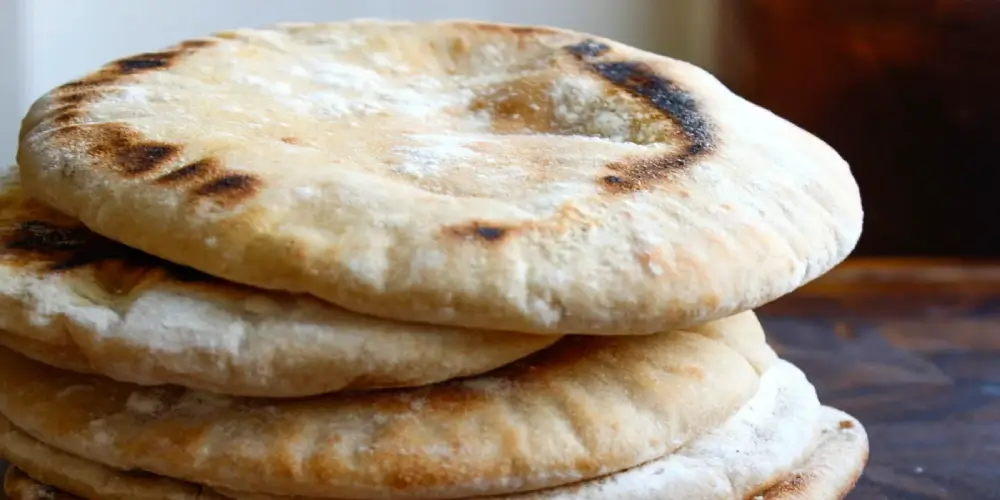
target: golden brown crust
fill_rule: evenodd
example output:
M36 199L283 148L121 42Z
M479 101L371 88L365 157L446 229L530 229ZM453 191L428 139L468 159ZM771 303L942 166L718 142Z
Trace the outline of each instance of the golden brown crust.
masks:
M818 426L822 410L813 388L801 371L786 362L779 361L764 374L758 393L724 424L697 438L674 453L622 472L556 488L506 496L490 496L491 500L661 500L665 494L689 500L730 500L744 493L774 482L776 477L783 477L808 455L819 432ZM164 498L180 500L197 498L217 500L210 490L160 476L143 473L119 471L72 456L41 443L12 427L6 433L6 451L11 462L42 482L88 498L106 500L158 500ZM284 497L219 489L217 493L243 500L308 500L308 497Z
M744 497L748 500L772 499L835 500L843 497L850 489L867 455L867 442L855 427L861 425L838 410L827 407L820 409L816 400L798 401L787 392L799 392L804 379L790 383L789 379L802 378L802 373L780 362L776 380L788 385L766 389L770 394L741 409L740 415L672 455L624 472L560 488L516 495L489 498L499 500L663 500L667 498L690 500L731 500L763 484L771 484L765 491ZM108 500L144 500L175 499L221 500L222 496L244 500L311 500L307 497L287 497L223 490L219 492L147 473L117 471L64 453L43 444L16 430L6 432L10 458L16 465L41 482L93 499ZM751 408L756 404L768 407L770 403L777 405L759 414ZM802 427L790 434L798 437L788 440L788 427ZM839 468L830 468L830 457L836 458ZM773 476L788 478L774 484Z
M19 431L13 429L7 432L5 445L12 465L25 479L43 485L50 491L57 491L91 500L218 500L224 498L205 487L141 471L124 471L109 469L64 453L43 444ZM26 487L30 482L24 481Z
M484 376L417 389L363 393L284 401L216 397L172 388L146 388L56 370L0 349L0 410L21 429L51 446L122 470L141 469L202 484L276 494L352 498L392 495L396 498L452 497L501 494L561 485L625 469L670 452L725 421L756 393L760 377L745 355L724 343L696 333L675 332L635 337L568 337L549 349ZM732 336L756 334L752 331L733 331Z

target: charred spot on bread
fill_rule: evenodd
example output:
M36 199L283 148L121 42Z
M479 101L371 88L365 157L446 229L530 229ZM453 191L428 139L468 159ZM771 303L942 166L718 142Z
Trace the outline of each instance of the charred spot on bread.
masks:
M475 221L464 224L449 226L445 228L444 232L449 235L469 240L486 242L487 243L498 243L504 241L512 233L514 228L498 224L480 221Z
M211 198L223 203L237 202L250 196L256 192L262 183L260 179L254 176L248 174L235 172L228 172L203 184L193 191L193 195L204 198Z
M156 179L156 183L166 185L179 184L201 180L208 178L214 174L221 166L221 162L214 158L203 158L203 159L187 164L178 169L160 176Z
M134 270L146 270L161 269L174 279L182 282L205 281L211 279L202 273L193 269L168 262L99 235L80 225L58 225L40 218L12 221L0 228L0 243L2 254L8 265L38 266L49 272L65 272L87 267L93 268L97 277L123 274L122 267ZM101 273L107 267L114 267L114 273Z
M586 39L578 43L566 46L565 49L577 58L581 59L594 58L602 56L611 50L610 46L604 43L591 39Z

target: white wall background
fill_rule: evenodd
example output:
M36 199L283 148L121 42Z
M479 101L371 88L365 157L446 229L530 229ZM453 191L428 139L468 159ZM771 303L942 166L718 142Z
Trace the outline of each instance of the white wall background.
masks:
M224 29L257 26L282 21L336 20L357 17L373 17L403 19L466 18L530 24L547 24L593 33L711 67L712 14L716 0L61 0L0 0L0 99L0 162L13 162L19 121L33 101L45 91L91 70L108 61L133 53L155 50L184 39Z

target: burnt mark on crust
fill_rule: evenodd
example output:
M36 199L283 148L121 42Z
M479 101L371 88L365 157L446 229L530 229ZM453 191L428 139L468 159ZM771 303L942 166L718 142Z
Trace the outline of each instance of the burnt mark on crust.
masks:
M49 111L51 123L58 127L62 127L83 121L83 117L81 106L84 102L98 97L100 93L93 89L85 86L81 83L75 81L74 85L78 84L82 86L69 86L67 90L61 92L56 96L55 102L60 105Z
M67 126L82 121L82 114L77 106L71 105L65 105L55 109L52 111L53 115L51 119L52 123L60 127Z
M125 173L133 175L146 173L169 161L180 154L180 147L164 143L153 142L130 145L117 154L117 162Z
M92 90L84 89L82 90L78 90L59 95L59 101L67 106L74 106L78 105L82 102L100 95L98 93Z
M50 120L57 126L64 126L75 121L81 114L78 109L88 102L100 97L102 89L118 83L121 79L146 72L165 69L175 65L180 58L202 48L210 46L217 42L209 40L191 40L164 51L139 54L120 59L107 64L97 71L79 80L69 82L58 87L53 94L54 102L63 106L52 112ZM64 106L70 106L77 109L65 110Z
M156 69L169 68L180 54L180 51L165 51L163 52L156 52L139 54L118 60L114 62L119 72L124 75Z
M261 182L258 178L248 174L233 172L228 172L219 177L211 180L203 184L193 192L194 196L212 198L222 203L239 201L252 195L259 189Z
M628 183L628 180L616 175L609 175L602 178L603 182L608 185L609 188L616 188L624 184Z
M838 429L841 430L845 430L854 428L855 424L851 421L849 420L843 420L838 423Z
M202 180L212 176L221 168L221 162L214 158L206 158L187 164L176 170L163 175L156 179L156 184L169 185L178 184Z
M138 54L111 62L98 71L82 79L64 84L53 93L53 99L58 105L51 110L48 121L57 126L54 133L75 143L87 145L87 153L98 160L95 164L106 166L125 177L140 177L152 174L178 161L184 150L182 145L164 141L152 140L123 123L94 123L83 126L79 123L84 116L82 108L87 102L100 97L104 89L112 87L124 78L144 73L173 67L181 57L196 50L216 44L214 40L190 40L168 50ZM151 183L164 187L191 183L196 185L186 193L193 196L212 199L221 204L237 202L255 193L262 183L258 177L238 172L224 172L222 162L213 158L204 158L156 176Z
M600 182L607 192L618 193L623 193L639 191L648 188L652 184L668 179L679 172L696 159L698 155L680 153L682 154L653 157L638 157L610 163L604 166L618 173L602 177Z
M486 241L494 241L502 239L506 232L503 228L484 226L480 226L475 228L476 235Z
M150 184L161 187L182 187L190 195L197 198L210 199L222 205L227 205L238 202L255 194L263 183L260 178L250 174L224 170L223 161L214 157L206 157L179 167L173 166L184 152L182 146L165 142L148 140L140 133L121 123L100 123L87 126L71 125L59 129L58 133L90 146L86 151L98 160L96 165L104 165L127 178L146 177Z
M210 277L193 269L168 262L96 234L83 226L60 226L41 219L15 221L0 229L0 243L3 258L9 263L38 266L45 271L58 273L89 267L94 268L98 276L108 274L118 276L114 281L120 281L121 267L146 270L161 269L173 279L182 282L210 281ZM102 273L101 270L111 267L120 268L114 273ZM120 287L105 286L105 288L120 291Z
M138 54L113 61L107 64L97 71L79 80L66 83L57 89L59 100L65 100L68 94L83 91L90 91L86 98L76 100L77 104L99 94L94 91L101 87L113 84L124 77L156 70L167 69L175 65L182 57L191 53L198 49L213 45L215 42L207 40L194 40L185 42L175 47L163 51Z
M214 45L218 42L212 40L202 39L192 39L180 43L180 47L184 49L190 49L188 50L199 49L209 47Z
M472 240L476 240L491 243L495 243L503 241L513 232L513 228L497 224L476 221L466 224L447 227L444 232L450 235Z
M216 43L210 40L189 40L173 47L162 51L137 54L114 61L104 68L116 70L119 75L127 75L149 71L169 68L175 65L180 58L202 48L208 47Z
M586 39L575 44L564 46L565 50L590 71L609 83L641 99L669 120L676 126L683 145L680 152L672 155L649 158L631 158L605 165L615 173L599 177L598 182L606 192L617 193L633 192L648 188L652 184L664 180L698 160L701 156L710 153L715 147L712 127L693 95L645 63L636 61L606 61L596 60L611 51L610 45L591 39Z
M567 46L564 48L579 59L585 59L594 58L602 56L611 50L610 46L604 43L591 39L587 39L577 43Z
M4 245L5 249L21 250L33 252L54 253L76 250L82 247L88 238L81 231L86 232L81 228L70 228L53 226L43 221L33 220L28 220L17 225L15 229L4 235Z
M630 61L588 63L590 69L610 83L642 99L673 122L679 131L680 138L684 145L679 153L665 156L627 159L605 165L616 174L604 176L600 181L606 191L614 193L633 192L647 188L652 184L669 178L714 149L712 128L702 112L695 98L687 91L643 63Z
M645 64L640 62L620 61L622 62L598 62L591 65L595 72L611 83L641 97L676 123L690 143L686 154L691 155L712 149L712 135L710 126L701 111L696 100L692 95Z
M139 133L122 124L116 123L107 123L93 126L87 131L94 134L92 145L88 151L91 155L104 159L117 171L128 176L135 176L144 174L157 169L179 157L182 150L181 146L170 144L165 142L145 140Z
M82 79L69 82L57 87L56 92L59 100L65 102L66 99L74 103L78 103L100 95L97 90L102 87L112 83L118 78L117 74L103 67L102 69ZM84 98L74 98L73 95L80 95Z

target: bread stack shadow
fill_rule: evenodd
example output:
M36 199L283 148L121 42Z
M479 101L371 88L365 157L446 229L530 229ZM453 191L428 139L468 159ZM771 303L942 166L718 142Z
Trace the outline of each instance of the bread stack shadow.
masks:
M421 25L359 22L237 31L118 61L42 97L24 121L18 163L0 176L0 452L10 464L4 487L11 499L384 499L636 499L841 498L852 488L868 457L867 435L856 418L822 404L802 370L776 356L752 310L831 269L849 253L860 233L861 211L849 170L816 139L730 95L697 68L646 62L677 81L668 85L659 73L617 78L603 57L653 57L622 45L565 31L458 22ZM272 166L312 158L293 148L331 148L301 123L283 124L295 132L265 145L241 138L249 155L230 162L202 156L228 147L216 127L260 131L277 118L263 116L255 127L222 116L236 107L270 110L261 95L281 95L280 78L259 95L260 80L244 76L230 93L204 99L197 91L215 92L202 74L227 59L233 74L292 67L281 61L311 60L291 48L359 35L363 47L410 46L418 39L462 40L473 55L481 38L513 48L563 46L559 64L588 64L599 73L578 76L628 86L621 94L663 106L664 124L702 119L650 95L687 85L720 136L712 155L744 154L758 181L718 168L723 179L668 180L684 187L661 197L684 197L689 206L648 201L636 167L603 178L608 197L581 196L558 230L530 222L508 205L504 224L483 222L478 200L441 201L389 183L369 186L371 199L359 199L349 176L335 181ZM595 156L620 155L620 145L588 140ZM599 125L606 122L576 94L568 100ZM334 61L367 78L354 54ZM778 137L804 146L759 146ZM588 210L606 210L602 219L580 222ZM763 134L744 141L744 125ZM720 182L746 189L726 195ZM768 147L791 150L772 159ZM142 114L162 104L168 112Z

